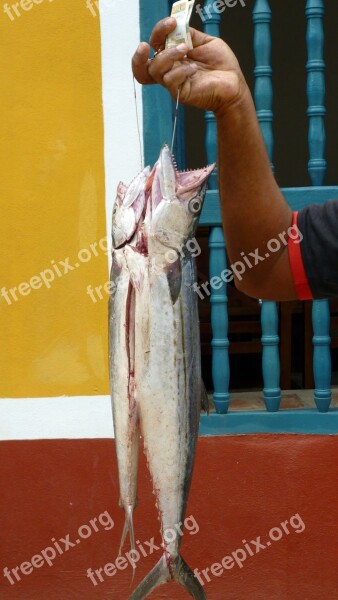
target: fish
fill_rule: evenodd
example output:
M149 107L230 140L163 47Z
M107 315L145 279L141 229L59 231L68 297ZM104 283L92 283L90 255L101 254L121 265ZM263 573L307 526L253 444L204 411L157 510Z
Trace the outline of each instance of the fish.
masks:
M146 199L145 186L150 174L150 168L146 168L135 178L129 187L120 182L117 189L117 193L113 209L112 222L112 262L110 279L113 284L109 300L109 352L110 388L115 434L117 442L116 447L118 467L120 496L119 505L125 512L125 521L119 551L120 556L128 531L130 535L131 549L135 550L135 540L133 522L133 512L137 504L137 474L139 443L140 433L137 412L135 408L135 392L133 346L132 337L134 297L132 283L125 256L124 247L135 235L139 221L144 210ZM132 568L135 572L135 563Z
M202 209L209 177L215 165L192 171L179 172L168 146L164 146L153 169L148 168L143 193L134 185L129 208L135 204L136 229L129 228L121 245L113 250L111 277L113 283L109 315L110 347L110 376L120 487L120 503L125 510L126 517L121 546L129 530L131 548L135 548L132 514L137 502L136 484L139 440L141 435L160 517L163 553L160 560L130 596L129 600L143 600L158 586L170 581L178 582L197 600L206 600L204 590L180 554L181 539L176 527L183 524L193 471L201 408L205 400L205 390L202 381L197 297L192 287L196 280L196 264L186 245L195 234ZM124 202L129 188L120 186L120 207ZM137 218L137 209L142 195L143 213ZM141 188L145 177L138 179Z

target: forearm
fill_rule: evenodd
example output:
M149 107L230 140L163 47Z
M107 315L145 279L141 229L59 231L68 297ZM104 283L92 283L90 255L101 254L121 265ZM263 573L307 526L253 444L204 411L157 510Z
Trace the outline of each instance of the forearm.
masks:
M241 99L217 116L219 152L219 186L221 199L223 220L228 254L232 265L237 261L243 261L243 253L247 256L258 249L259 256L265 258L256 264L256 259L252 258L253 269L246 268L242 280L236 282L238 288L251 295L259 297L269 296L267 279L280 269L288 269L286 244L281 241L281 249L267 257L267 243L273 239L280 240L279 235L286 233L292 222L292 212L285 200L273 176L250 92L246 89ZM296 297L291 278L285 278L285 290L275 290L276 298L285 299Z

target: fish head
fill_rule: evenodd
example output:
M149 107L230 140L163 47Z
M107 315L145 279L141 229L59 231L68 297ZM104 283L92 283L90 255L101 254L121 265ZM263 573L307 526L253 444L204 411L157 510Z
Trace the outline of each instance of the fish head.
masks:
M200 169L189 171L178 171L168 146L163 146L157 165L155 179L159 181L161 199L156 203L156 207L152 215L151 230L152 237L167 247L178 250L195 234L202 209L207 187L207 181L215 166L213 165Z
M145 208L146 200L146 183L151 172L150 167L146 167L132 182L128 187L121 182L118 184L116 197L113 208L112 221L112 238L113 248L119 248L131 240L135 233L139 224Z

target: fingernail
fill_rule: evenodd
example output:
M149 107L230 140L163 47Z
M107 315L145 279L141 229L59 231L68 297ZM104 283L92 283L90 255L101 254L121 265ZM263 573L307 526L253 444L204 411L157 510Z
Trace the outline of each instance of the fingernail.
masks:
M177 50L180 52L185 52L185 54L188 50L188 48L186 44L182 43L177 46Z

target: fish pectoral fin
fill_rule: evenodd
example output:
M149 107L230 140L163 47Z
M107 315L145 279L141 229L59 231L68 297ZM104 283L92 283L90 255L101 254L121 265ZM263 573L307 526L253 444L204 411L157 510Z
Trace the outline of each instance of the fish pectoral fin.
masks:
M166 266L166 272L169 289L171 298L173 305L175 304L179 296L181 290L182 280L182 274L181 261L179 257L175 262L170 264Z
M195 600L208 600L201 585L190 568L185 562L181 556L177 556L173 561L164 554L155 566L135 590L129 598L129 600L143 600L157 587L170 581L174 581L183 586Z
M210 413L210 404L208 394L204 383L202 379L201 381L201 410L207 413L208 417Z

